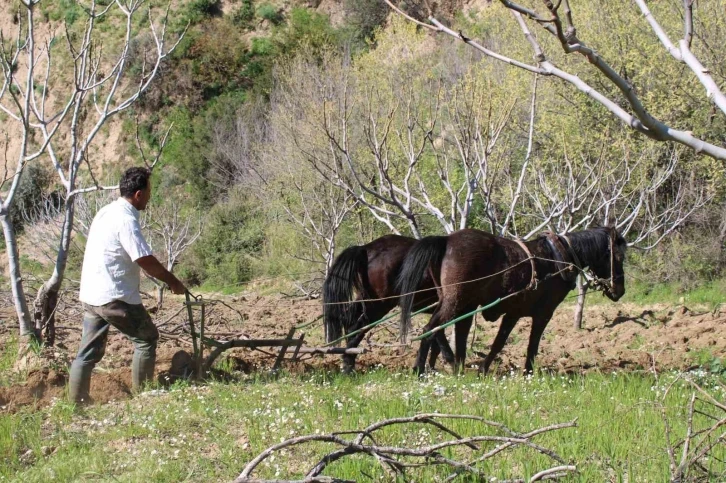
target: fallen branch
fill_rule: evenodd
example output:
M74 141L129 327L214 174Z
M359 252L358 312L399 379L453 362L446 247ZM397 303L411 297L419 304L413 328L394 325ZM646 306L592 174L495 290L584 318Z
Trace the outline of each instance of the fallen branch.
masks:
M438 466L448 466L455 470L454 474L448 477L448 481L462 474L471 474L484 481L490 478L476 465L509 448L526 447L555 461L557 465L540 471L527 480L530 482L557 479L577 471L576 466L566 464L565 460L552 450L543 447L531 441L532 437L548 432L577 426L576 421L552 425L522 434L515 432L503 425L477 416L450 414L421 414L410 417L394 418L377 422L361 430L334 433L326 435L308 435L287 439L266 449L247 464L237 479L235 483L272 482L290 482L347 481L329 477L322 477L321 474L330 463L352 455L368 455L380 463L386 472L396 476L402 475L405 469ZM337 449L325 455L306 472L304 479L292 480L265 480L252 478L252 474L259 465L276 452L309 442L324 442L336 445ZM389 446L377 443L374 433L389 425L426 424L442 432L431 437L436 442L415 447ZM481 425L495 434L463 436L443 424L442 420L464 419ZM440 451L456 447L471 454L468 462L442 456ZM483 454L481 446L476 443L497 443L496 448ZM353 434L358 435L353 439L348 439L343 436ZM514 481L525 481L521 478Z
M724 431L726 424L726 414L718 417L711 413L726 412L726 405L720 402L687 375L680 375L665 390L662 398L661 407L665 427L666 447L670 465L671 482L678 483L689 481L723 481L726 476L726 463L714 454L714 450L720 446L719 454L723 453L726 435ZM674 383L682 378L693 387L694 391L690 396L686 411L686 435L674 445L672 441L672 428L665 411L667 397ZM676 452L680 448L681 458L677 461ZM697 397L699 393L704 397Z

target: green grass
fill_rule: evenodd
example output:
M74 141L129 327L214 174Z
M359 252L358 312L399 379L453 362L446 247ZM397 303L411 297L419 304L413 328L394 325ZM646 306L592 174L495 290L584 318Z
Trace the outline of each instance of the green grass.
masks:
M721 279L710 281L705 281L698 287L688 290L684 290L681 284L676 282L668 283L650 283L626 276L626 292L620 302L644 306L656 304L677 305L685 305L690 308L699 307L711 310L722 304L726 303L726 279ZM613 303L603 296L592 292L588 292L587 306ZM565 300L564 304L573 305L577 298L577 293L574 289Z
M0 349L0 387L11 383L15 378L12 369L16 360L18 349L18 341L16 335L11 335L6 341L2 351Z
M626 293L622 300L628 302L639 304L667 303L691 305L704 305L712 308L726 301L726 279L703 282L698 288L684 291L678 283L664 283L652 284L641 281L634 281L627 284Z
M36 412L0 416L0 481L95 480L112 481L230 481L260 451L286 437L359 428L381 419L434 411L484 416L522 432L550 424L578 419L578 427L539 436L536 442L555 451L577 465L580 473L567 481L666 481L669 476L662 417L656 403L672 375L657 381L654 377L628 374L597 374L572 378L553 376L487 378L434 376L422 381L410 375L379 370L351 378L323 373L301 376L286 376L272 383L260 380L231 384L214 383L197 387L179 385L167 392L151 392L127 402L92 407L78 414L65 402ZM327 451L323 443L297 447L259 467L258 478L295 478ZM497 478L531 475L551 463L529 449L499 455L483 469ZM325 474L358 479L365 473L375 480L386 479L379 465L368 457L347 458L330 466ZM684 409L691 391L681 383L674 385L666 404L674 438L682 437L684 430ZM434 432L418 426L411 428L397 427L383 433L378 442L411 446ZM439 481L451 472L441 468L414 469L409 476L417 481ZM491 430L460 421L450 425L463 434L493 434Z

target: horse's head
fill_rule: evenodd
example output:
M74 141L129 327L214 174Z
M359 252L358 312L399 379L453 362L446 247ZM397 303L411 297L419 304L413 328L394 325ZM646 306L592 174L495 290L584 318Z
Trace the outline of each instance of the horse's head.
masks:
M597 230L601 230L602 236L607 236L607 247L598 251L598 255L590 258L589 263L589 268L599 279L599 284L602 288L605 295L614 302L618 300L625 294L625 289L624 264L627 246L627 242L618 232L614 227L604 227ZM604 248L602 243L599 245Z

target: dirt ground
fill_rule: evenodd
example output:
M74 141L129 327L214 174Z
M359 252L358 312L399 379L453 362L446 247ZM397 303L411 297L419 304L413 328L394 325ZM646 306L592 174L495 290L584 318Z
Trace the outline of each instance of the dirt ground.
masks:
M559 373L584 373L590 371L636 371L685 369L726 355L726 338L722 328L726 320L726 309L713 312L677 306L636 306L620 303L598 302L599 294L590 297L584 318L584 330L572 329L573 306L564 305L559 309L545 332L537 361L542 369ZM291 327L313 321L321 314L320 301L300 300L250 293L244 296L219 298L206 308L207 331L220 340L247 338L284 338ZM58 339L55 347L43 349L44 368L30 371L20 384L0 386L0 411L14 411L26 405L48 405L56 398L63 398L68 367L79 346L81 321L80 304L70 299L58 307ZM96 404L130 397L130 366L134 346L122 335L112 328L105 356L94 372L91 395ZM191 339L184 331L188 326L186 311L181 299L170 298L163 309L152 315L162 334L157 361L157 376L161 384L171 383L183 368L171 359L181 351L191 352ZM361 345L367 352L359 356L357 367L360 371L381 365L394 370L407 370L413 366L417 344L402 346L397 341L397 318L370 333ZM274 361L274 349L266 353L244 349L226 351L220 361L226 358L236 377L269 370ZM498 360L498 372L520 371L523 366L530 326L529 319L521 319ZM470 338L467 366L473 371L496 334L498 323L489 323L478 317ZM300 361L285 363L285 369L296 372L324 369L338 371L340 356L304 355ZM0 348L17 333L12 306L0 307ZM322 320L296 332L305 332L305 347L317 347L323 344ZM415 319L415 328L424 325L427 318L420 316ZM446 372L450 369L440 362L438 368Z

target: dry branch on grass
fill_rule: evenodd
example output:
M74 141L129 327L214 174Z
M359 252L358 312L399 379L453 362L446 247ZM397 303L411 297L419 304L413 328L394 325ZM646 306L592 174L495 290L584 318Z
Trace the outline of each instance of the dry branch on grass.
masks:
M668 455L672 483L681 483L695 481L723 481L726 477L726 462L723 457L726 439L726 405L718 400L689 377L684 378L693 387L694 391L689 399L686 415L686 433L683 439L673 444L671 425L665 411L665 401L671 388L680 378L676 379L666 390L662 398L661 409L665 426L666 448ZM680 452L680 459L676 456Z
M569 464L555 452L532 441L534 437L544 433L577 426L575 421L547 426L523 434L515 432L503 425L477 416L449 414L420 414L415 416L382 420L361 430L334 433L326 435L308 435L288 439L266 449L247 464L237 479L237 483L297 481L347 481L330 477L322 477L321 474L329 464L348 456L362 454L374 457L387 473L393 476L402 475L406 470L437 465L450 467L454 472L445 479L451 481L464 474L475 475L480 478L489 478L477 465L507 450L519 447L526 447L553 460L558 466L544 469L526 480L530 482L555 479L576 471L576 467ZM341 447L324 456L308 470L303 480L264 480L252 478L252 474L261 463L276 452L301 444L310 442L327 442ZM432 443L411 447L381 445L377 442L379 438L374 438L374 433L386 427L411 424L427 424L439 430L438 436L449 439L439 439ZM447 427L441 420L465 420L480 424L495 431L499 434L463 436ZM464 453L454 459L443 455L442 450L457 448L471 453L465 458ZM346 439L344 435L358 435L353 439ZM523 479L514 479L510 481L526 481Z

